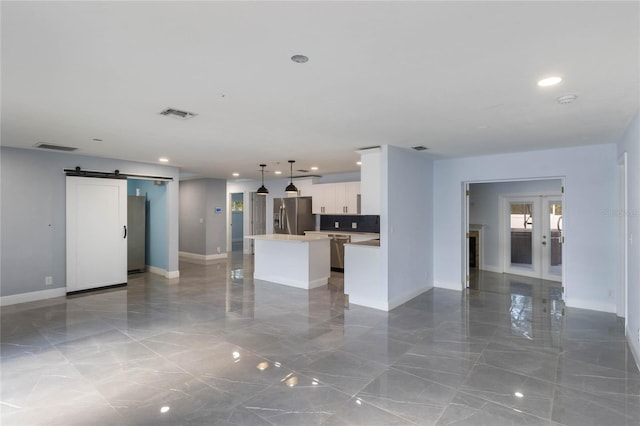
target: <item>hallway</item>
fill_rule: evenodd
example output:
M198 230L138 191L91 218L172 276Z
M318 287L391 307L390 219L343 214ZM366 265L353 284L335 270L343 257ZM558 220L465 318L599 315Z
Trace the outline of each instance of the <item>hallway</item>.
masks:
M131 276L128 287L5 307L1 315L1 425L373 425L596 425L627 426L640 424L640 376L625 342L621 321L611 314L565 308L556 283L485 272L475 275L472 288L464 293L434 288L389 313L352 305L346 309L340 283L309 291L252 280L253 257L234 252L230 258L205 265L181 263L181 278L172 281L149 273Z

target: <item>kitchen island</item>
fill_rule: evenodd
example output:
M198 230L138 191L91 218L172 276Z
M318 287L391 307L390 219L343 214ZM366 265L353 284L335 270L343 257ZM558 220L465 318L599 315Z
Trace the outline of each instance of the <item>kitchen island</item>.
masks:
M330 256L329 237L322 235L303 235L267 234L245 237L254 240L255 259L254 264L254 279L268 281L304 289L310 289L328 284L330 273Z

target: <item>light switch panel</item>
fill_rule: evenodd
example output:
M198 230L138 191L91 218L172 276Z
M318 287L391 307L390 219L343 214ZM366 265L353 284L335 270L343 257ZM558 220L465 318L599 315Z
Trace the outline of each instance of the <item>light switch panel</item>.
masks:
M352 229L357 229L357 222L352 222Z
M336 229L340 228L339 227L339 222L336 221L334 226L335 226Z

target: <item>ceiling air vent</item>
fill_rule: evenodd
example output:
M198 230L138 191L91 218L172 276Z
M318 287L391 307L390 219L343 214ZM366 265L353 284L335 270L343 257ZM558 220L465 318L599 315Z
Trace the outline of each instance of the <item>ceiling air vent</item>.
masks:
M423 146L415 146L411 148L417 151L423 151L428 149L427 147Z
M38 148L45 149L68 152L77 150L79 148L73 147L62 146L50 144L44 143L36 143L38 144L33 145Z
M307 173L310 171L308 170L303 169L300 169L296 170L297 172L302 173Z
M195 117L197 114L191 112L180 110L173 108L167 108L160 112L161 115L169 116L173 116L184 120Z

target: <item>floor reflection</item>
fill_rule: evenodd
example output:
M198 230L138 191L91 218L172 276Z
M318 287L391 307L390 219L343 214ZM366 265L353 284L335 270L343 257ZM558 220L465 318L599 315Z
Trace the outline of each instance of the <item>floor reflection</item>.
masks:
M476 274L468 291L432 289L388 313L345 303L342 274L333 272L328 286L307 291L264 281L253 281L253 256L234 252L227 259L180 264L181 278L170 280L148 273L131 276L128 287L2 308L1 317L1 425L178 424L203 425L372 424L475 425L479 424L640 425L640 375L627 346L622 325L613 314L565 308L558 283L487 272Z

